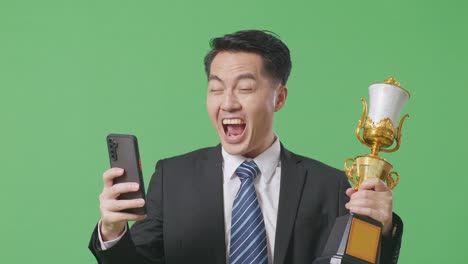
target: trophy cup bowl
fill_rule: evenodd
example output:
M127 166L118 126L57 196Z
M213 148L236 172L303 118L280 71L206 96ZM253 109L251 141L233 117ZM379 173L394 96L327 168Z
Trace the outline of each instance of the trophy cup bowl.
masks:
M349 158L345 160L345 172L348 178L355 186L359 186L361 182L366 180L370 178L376 177L380 179L385 182L390 189L393 189L398 184L400 177L398 173L392 170L393 167L392 164L387 161L379 156L374 156L376 157L368 155L364 156L359 156L355 158ZM395 178L391 177L395 174Z
M371 149L370 154L346 159L344 163L344 171L347 177L357 191L362 182L371 178L379 178L391 189L395 188L399 182L401 176L393 170L393 165L380 156L378 152L395 152L401 146L401 131L403 123L409 115L407 114L398 122L401 111L410 95L394 78L390 78L381 83L369 85L369 101L370 105L368 114L366 100L361 98L363 106L362 116L355 131L357 137L360 142ZM368 217L351 213L337 218L331 232L321 257L314 261L314 264L379 264L382 227L382 223ZM361 137L361 129L363 132Z

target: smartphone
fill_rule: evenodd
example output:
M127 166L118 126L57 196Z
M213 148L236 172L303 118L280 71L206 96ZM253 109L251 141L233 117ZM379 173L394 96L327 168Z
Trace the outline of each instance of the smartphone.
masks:
M125 193L121 194L117 199L136 199L141 198L146 200L144 184L143 180L141 163L140 159L137 139L134 135L116 134L111 134L107 136L107 144L110 163L111 168L116 167L124 169L124 174L121 176L114 179L114 184L128 182L135 182L139 184L139 190L135 192ZM146 214L146 203L145 206L140 208L136 208L121 210L123 212L141 215Z

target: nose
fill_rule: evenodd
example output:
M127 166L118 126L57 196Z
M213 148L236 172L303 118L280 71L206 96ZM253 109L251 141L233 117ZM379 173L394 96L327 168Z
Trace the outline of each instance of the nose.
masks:
M241 105L238 100L236 95L235 94L231 92L232 93L226 93L224 94L221 106L221 109L228 112L233 112L239 110L241 107Z

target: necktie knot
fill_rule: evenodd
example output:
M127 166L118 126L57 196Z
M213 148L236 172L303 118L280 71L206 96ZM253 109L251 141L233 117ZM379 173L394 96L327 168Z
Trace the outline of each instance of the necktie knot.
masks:
M236 173L242 182L247 179L249 179L254 180L260 171L260 170L257 165L253 160L249 161L245 161L236 169Z

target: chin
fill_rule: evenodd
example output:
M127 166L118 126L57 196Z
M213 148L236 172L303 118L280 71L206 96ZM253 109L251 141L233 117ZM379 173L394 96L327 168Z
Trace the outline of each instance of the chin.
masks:
M221 142L222 145L225 151L231 155L236 155L245 156L245 154L249 152L247 147L246 144L241 143L237 144L232 144L225 142Z

